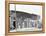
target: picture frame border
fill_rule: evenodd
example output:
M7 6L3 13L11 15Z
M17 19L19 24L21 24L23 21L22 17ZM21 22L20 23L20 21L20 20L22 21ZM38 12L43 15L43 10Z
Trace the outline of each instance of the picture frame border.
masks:
M5 35L16 35L29 34L36 34L41 33L45 33L45 3L43 2L27 2L15 1L5 1ZM10 21L9 16L9 4L23 4L34 5L38 5L42 6L42 31L37 32L39 31L37 31L33 32L35 31L31 32L9 32Z

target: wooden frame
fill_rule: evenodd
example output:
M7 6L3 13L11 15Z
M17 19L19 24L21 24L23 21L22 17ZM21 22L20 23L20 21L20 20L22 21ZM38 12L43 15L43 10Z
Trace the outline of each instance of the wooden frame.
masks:
M25 34L32 34L39 33L43 33L45 32L45 3L39 2L22 2L18 1L20 2L14 1L5 1L5 34L6 36L9 35L18 35L22 34L20 35ZM8 14L9 10L9 6L10 2L12 4L23 4L34 5L41 5L42 7L42 27L43 25L42 30L41 32L40 31L38 32L37 31L33 32L27 32L29 33L25 32L18 32L10 33L9 30L9 22L10 24L9 19L9 12Z

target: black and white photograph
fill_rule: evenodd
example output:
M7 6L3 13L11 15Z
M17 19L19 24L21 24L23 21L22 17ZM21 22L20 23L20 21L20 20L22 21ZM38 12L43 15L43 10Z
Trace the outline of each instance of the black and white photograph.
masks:
M10 14L9 17L10 15L10 32L20 32L33 31L42 31L42 6L38 5L30 5L18 4L10 4L10 12L9 10Z

